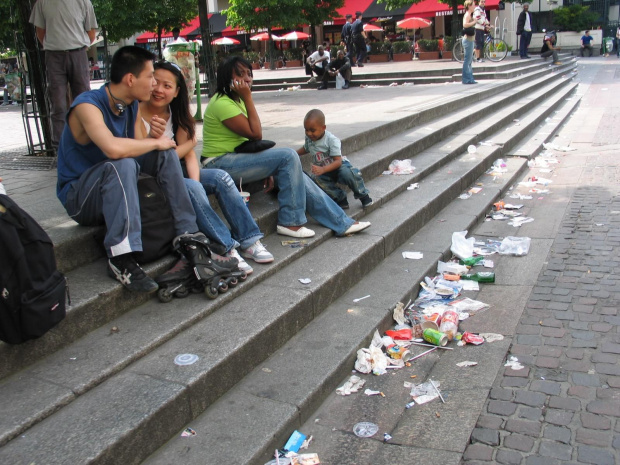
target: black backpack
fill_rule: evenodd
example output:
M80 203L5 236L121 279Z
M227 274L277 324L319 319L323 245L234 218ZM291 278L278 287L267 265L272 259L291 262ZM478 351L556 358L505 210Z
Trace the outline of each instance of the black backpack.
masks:
M176 235L171 208L163 191L155 178L149 175L141 173L138 180L138 190L141 220L141 235L143 251L135 253L136 260L141 264L153 261L171 252L172 248L172 242Z
M52 241L39 224L6 195L0 195L0 223L0 340L13 344L18 344L41 336L63 319L66 313L67 284L64 275L57 270Z

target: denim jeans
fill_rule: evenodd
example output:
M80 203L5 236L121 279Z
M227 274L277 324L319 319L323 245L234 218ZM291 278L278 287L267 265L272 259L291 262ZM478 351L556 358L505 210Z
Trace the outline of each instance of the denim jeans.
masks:
M474 42L469 40L463 36L462 43L464 51L464 58L462 74L462 83L466 84L474 82L473 70L472 66L474 47Z
M527 55L528 48L531 41L532 33L531 31L527 31L523 30L520 36L520 45L519 49L520 57L525 58Z
M215 253L225 253L240 245L243 249L247 249L263 237L251 214L240 195L231 177L224 171L216 169L202 169L200 173L200 182L185 178L185 183L196 214L196 218L199 229L211 240L225 248L221 251L216 248ZM230 226L230 230L210 205L207 195L214 194L223 214Z
M109 257L142 250L139 200L137 188L138 174L142 172L156 177L170 204L177 234L198 232L191 202L183 183L183 178L178 156L174 150L170 149L165 151L154 151L138 157L106 160L95 165L83 173L77 181L73 182L67 193L65 208L70 216L81 225L89 226L106 224L106 232L103 244Z
M368 195L368 191L366 188L359 169L352 166L349 162L345 160L339 169L333 171L319 176L309 175L323 191L325 191L329 197L338 203L346 201L348 195L336 184L342 184L347 186L353 191L355 200Z
M300 159L296 151L290 148L273 148L261 152L248 154L228 153L217 158L208 164L208 168L217 168L228 172L235 182L243 181L248 183L261 180L273 175L279 188L278 197L279 206L278 219L278 224L282 226L301 226L307 222L305 214L306 210L320 224L331 229L338 234L342 234L354 223L333 200L328 197L310 178L303 173Z

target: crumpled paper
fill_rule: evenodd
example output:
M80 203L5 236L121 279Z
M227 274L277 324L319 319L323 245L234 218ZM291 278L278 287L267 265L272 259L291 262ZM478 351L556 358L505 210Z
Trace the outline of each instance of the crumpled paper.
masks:
M364 385L366 381L355 375L352 375L342 386L336 389L336 393L343 396L347 396L351 394L351 393L355 393L359 391Z

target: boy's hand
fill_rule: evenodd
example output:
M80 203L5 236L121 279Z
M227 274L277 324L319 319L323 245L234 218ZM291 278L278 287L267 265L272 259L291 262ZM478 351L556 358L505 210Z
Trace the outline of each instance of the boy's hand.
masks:
M177 146L176 145L175 141L167 137L163 136L158 138L157 137L158 147L157 145L157 150L167 150L171 148L175 148Z
M264 192L269 192L274 189L274 180L273 176L269 176L271 177L265 179L264 184Z
M165 131L166 124L166 120L155 115L151 119L150 124L150 128L149 137L156 139L162 137Z
M325 172L324 168L320 166L316 165L312 165L311 168L312 173L317 176L323 175Z

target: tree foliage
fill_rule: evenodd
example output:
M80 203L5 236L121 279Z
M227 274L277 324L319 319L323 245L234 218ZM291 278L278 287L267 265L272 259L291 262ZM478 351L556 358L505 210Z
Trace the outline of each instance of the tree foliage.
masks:
M553 11L553 22L559 29L570 31L579 31L591 28L593 24L597 22L599 18L598 14L589 10L589 6L573 5L558 8Z
M14 53L15 49L15 31L20 29L17 23L17 18L15 9L16 5L16 0L0 0L0 11L2 11L2 15L0 15L0 50L2 53L6 53L7 49L11 49L11 53Z

